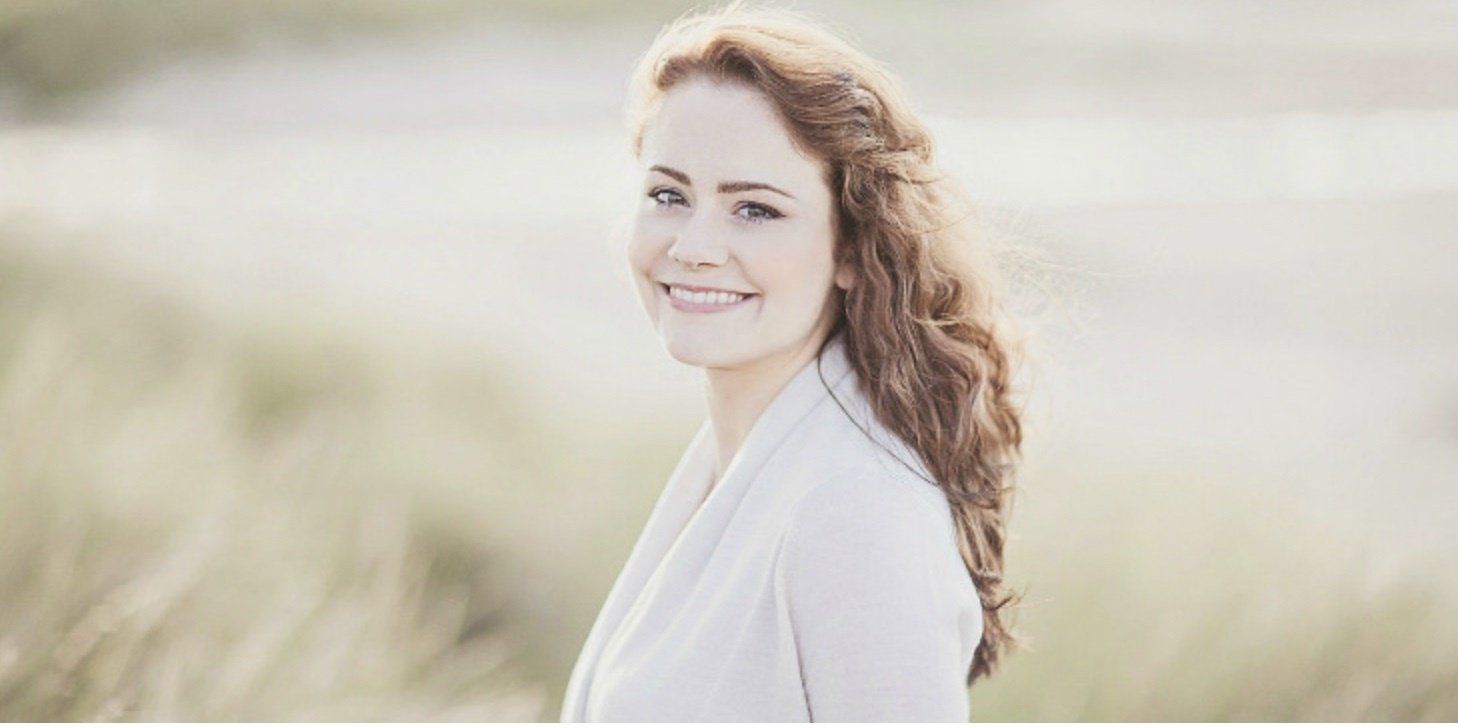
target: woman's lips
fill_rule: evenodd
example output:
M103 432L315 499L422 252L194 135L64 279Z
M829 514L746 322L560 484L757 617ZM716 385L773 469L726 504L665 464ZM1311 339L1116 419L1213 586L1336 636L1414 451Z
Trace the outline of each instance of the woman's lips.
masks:
M758 294L741 294L743 298L730 302L702 302L686 300L670 294L670 287L666 284L658 284L659 289L674 309L690 313L711 313L731 310L743 306Z

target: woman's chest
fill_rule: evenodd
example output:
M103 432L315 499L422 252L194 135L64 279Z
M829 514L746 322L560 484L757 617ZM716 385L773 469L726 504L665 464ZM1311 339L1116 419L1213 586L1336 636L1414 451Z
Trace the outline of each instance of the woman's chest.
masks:
M716 543L702 544L686 537L671 550L605 644L588 692L587 717L594 721L650 721L655 719L732 720L808 720L788 613L774 572L779 540L764 533L738 533L731 527Z
M590 721L644 721L667 720L717 721L796 721L809 719L793 642L784 616L771 599L739 603L739 611L715 609L705 613L684 613L667 623L642 622L625 631L604 652L588 694L587 714Z

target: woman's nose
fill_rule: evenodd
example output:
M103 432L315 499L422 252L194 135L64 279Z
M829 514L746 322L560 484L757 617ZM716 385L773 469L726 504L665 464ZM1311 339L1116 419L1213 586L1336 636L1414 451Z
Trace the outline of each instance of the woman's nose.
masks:
M727 247L722 242L722 233L716 230L710 220L704 219L708 215L696 215L680 229L668 251L670 257L686 267L693 268L703 265L722 265L727 262L728 252Z

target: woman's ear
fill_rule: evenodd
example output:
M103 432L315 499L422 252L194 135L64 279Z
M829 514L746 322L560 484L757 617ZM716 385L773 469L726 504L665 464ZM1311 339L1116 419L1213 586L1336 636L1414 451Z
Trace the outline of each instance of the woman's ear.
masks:
M855 281L855 272L848 264L842 264L838 269L834 278L834 282L836 286L844 290L850 290Z

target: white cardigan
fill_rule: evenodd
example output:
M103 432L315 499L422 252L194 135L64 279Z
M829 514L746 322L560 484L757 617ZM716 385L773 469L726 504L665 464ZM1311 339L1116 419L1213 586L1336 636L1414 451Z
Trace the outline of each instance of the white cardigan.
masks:
M713 438L708 420L700 427L669 480L594 623L570 678L560 717L563 722L695 721L700 722L914 721L962 722L970 719L966 676L982 632L982 612L975 589L958 553L950 507L941 491L868 439L827 392L813 360L787 383L756 421L719 482L712 490ZM836 336L820 356L820 371L846 409L902 460L926 474L924 462L872 417L844 351L843 338Z

